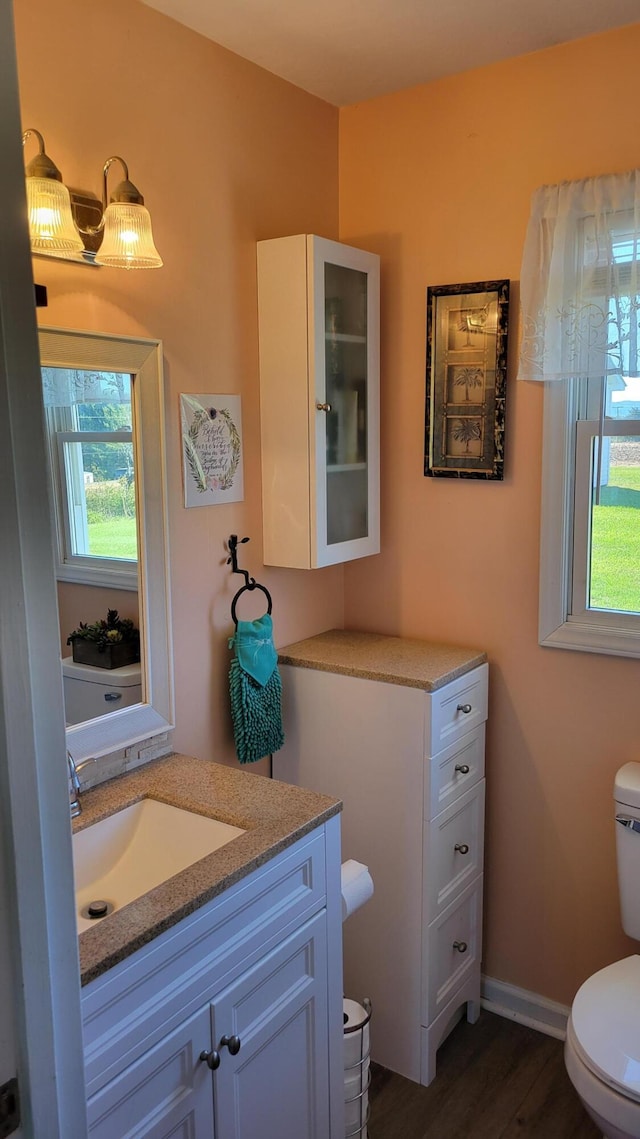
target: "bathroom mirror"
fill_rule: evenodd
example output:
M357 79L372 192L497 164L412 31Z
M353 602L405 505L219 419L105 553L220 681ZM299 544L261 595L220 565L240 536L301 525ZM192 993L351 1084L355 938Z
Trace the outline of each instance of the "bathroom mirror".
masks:
M163 406L162 352L160 342L41 327L39 335L51 477L52 526L56 556L62 644L79 623L106 618L108 609L117 609L121 617L131 619L140 629L140 664L112 670L71 663L71 648L63 649L66 696L67 745L75 760L105 755L173 728L172 654L170 632ZM118 496L117 509L103 506L105 496ZM90 700L76 698L78 690L91 693Z

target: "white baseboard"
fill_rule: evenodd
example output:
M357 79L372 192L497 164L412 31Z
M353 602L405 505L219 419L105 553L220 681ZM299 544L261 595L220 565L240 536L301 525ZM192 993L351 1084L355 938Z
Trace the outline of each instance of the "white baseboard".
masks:
M539 995L484 975L481 984L481 1003L484 1008L498 1015L511 1019L556 1038L564 1040L566 1035L566 1024L570 1012L569 1008Z

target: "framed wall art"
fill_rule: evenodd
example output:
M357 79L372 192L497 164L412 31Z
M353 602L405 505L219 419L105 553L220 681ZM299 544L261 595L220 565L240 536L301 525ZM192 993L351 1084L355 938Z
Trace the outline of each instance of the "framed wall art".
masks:
M427 354L426 361L425 476L502 480L504 468L504 432L509 292L509 280L495 280L468 284L429 287L427 293Z
M180 398L185 502L186 507L244 501L243 483L241 397L237 395L198 395L182 394Z

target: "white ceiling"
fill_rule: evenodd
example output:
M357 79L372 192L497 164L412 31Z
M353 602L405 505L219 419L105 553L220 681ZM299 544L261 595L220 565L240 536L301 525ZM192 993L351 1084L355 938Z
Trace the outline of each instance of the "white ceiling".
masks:
M281 77L335 105L343 106L445 76L640 20L640 0L143 0L143 2Z

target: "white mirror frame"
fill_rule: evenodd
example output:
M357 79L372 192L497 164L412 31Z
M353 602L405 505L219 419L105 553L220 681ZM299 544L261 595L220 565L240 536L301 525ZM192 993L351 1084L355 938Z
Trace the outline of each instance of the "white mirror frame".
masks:
M162 346L160 341L45 327L39 331L41 366L124 372L136 377L133 384L134 430L138 513L139 587L138 594L145 702L66 728L67 745L76 762L89 757L99 758L166 732L175 727L171 635L167 517Z

